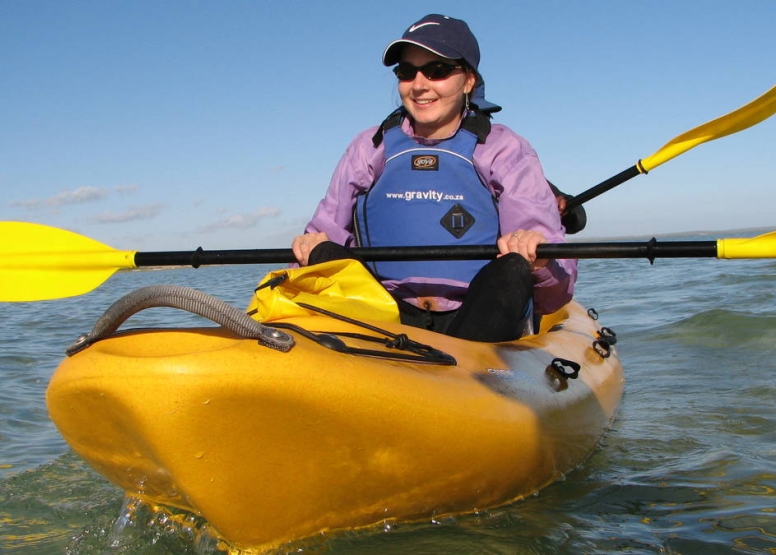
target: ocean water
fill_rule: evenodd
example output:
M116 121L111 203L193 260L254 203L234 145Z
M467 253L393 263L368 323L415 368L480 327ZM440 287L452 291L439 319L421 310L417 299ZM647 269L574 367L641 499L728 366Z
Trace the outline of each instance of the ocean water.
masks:
M626 371L626 390L617 419L599 447L581 467L533 497L499 509L437 521L379 526L370 530L319 537L284 548L281 553L334 554L555 554L664 553L679 554L776 553L776 260L675 259L671 260L581 260L577 299L600 313L602 323L618 332L618 350ZM210 554L220 552L203 523L189 516L124 505L122 493L95 473L70 451L49 420L44 401L47 382L72 340L86 331L115 299L141 286L165 283L196 287L239 307L246 306L253 287L269 268L256 266L121 272L87 296L54 301L0 305L0 554ZM201 324L203 320L176 310L157 308L131 317L131 327ZM671 238L709 240L718 235Z

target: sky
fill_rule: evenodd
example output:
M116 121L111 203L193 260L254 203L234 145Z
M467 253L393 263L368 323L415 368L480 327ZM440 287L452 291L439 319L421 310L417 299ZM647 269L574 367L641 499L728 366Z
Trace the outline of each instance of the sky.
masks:
M326 190L334 167L351 139L360 131L378 123L399 104L394 75L380 61L385 46L426 13L441 13L466 20L479 40L488 98L505 108L493 118L528 139L538 153L547 177L568 194L579 193L633 165L678 135L746 104L776 85L776 1L624 0L445 2L301 1L0 0L0 220L35 222L74 231L117 249L148 251L207 249L283 248L302 231ZM776 116L746 130L702 145L586 203L588 226L575 240L764 227L776 229L776 121Z

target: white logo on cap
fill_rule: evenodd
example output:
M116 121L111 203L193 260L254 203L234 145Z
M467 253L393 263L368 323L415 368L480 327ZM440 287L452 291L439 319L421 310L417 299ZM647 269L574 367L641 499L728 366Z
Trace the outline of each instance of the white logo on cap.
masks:
M426 22L424 23L416 24L412 26L408 29L408 32L412 33L421 28L428 25L440 25L440 23L436 22Z

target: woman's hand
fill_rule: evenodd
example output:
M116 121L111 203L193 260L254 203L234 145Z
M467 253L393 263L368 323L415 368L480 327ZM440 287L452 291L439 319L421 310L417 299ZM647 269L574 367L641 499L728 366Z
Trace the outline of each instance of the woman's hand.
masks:
M528 230L517 230L512 233L500 237L497 242L500 253L500 256L512 252L520 254L528 261L531 266L532 272L546 266L549 261L546 259L537 259L536 253L538 245L547 242L545 236L539 232Z
M560 215L563 216L566 214L566 210L567 200L563 194L561 194L556 196L556 201Z
M301 266L307 266L310 253L314 247L321 243L330 240L325 232L321 232L319 233L308 233L294 238L292 242L292 250L294 255Z

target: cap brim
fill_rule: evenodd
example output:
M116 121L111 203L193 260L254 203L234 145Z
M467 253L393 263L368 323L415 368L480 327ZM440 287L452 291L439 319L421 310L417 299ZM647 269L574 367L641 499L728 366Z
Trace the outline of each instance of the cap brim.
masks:
M501 106L490 102L482 98L475 98L469 101L483 112L490 113L494 113L498 112L502 110Z
M449 59L460 59L456 52L446 51L437 45L430 45L405 39L399 39L390 43L384 51L382 59L385 66L391 66L399 63L402 47L406 45L414 45L429 51L436 55Z

